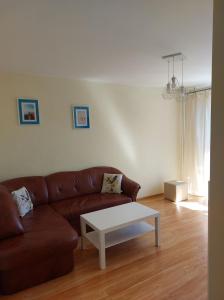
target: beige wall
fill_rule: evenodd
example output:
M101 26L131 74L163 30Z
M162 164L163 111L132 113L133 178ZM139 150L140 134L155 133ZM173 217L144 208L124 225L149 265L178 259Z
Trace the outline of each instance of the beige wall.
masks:
M209 300L224 300L224 158L224 90L223 86L224 76L224 4L223 0L214 0L214 18L213 41L213 80L212 103L212 128L211 151L211 171L209 219Z
M118 167L130 177L142 185L140 196L150 195L162 192L164 180L177 178L178 159L177 120L177 103L161 99L161 89L139 88L123 86L91 83L46 77L39 77L9 74L0 76L0 135L1 139L0 150L0 180L27 175L43 175L62 170L76 170L92 166L107 165ZM41 124L36 126L18 126L16 101L17 97L39 98L40 102L40 114ZM72 129L71 105L88 104L90 108L90 115L91 129Z

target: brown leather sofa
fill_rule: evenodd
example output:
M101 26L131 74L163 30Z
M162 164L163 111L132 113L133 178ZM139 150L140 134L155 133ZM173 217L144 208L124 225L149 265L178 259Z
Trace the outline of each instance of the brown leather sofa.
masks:
M72 270L74 262L73 252L77 245L80 232L80 214L130 202L135 200L140 187L138 184L129 179L124 175L122 181L122 194L100 194L104 173L122 173L118 170L110 167L95 167L79 171L55 173L45 177L38 176L17 178L1 182L0 189L0 294L10 294L28 287L30 287L67 273ZM18 214L17 208L12 199L10 192L25 186L30 193L34 207L33 211L27 214L21 219Z

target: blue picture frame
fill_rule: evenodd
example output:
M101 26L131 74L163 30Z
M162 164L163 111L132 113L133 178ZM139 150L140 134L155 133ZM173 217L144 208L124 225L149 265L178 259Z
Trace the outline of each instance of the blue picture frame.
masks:
M16 100L18 101L18 106L19 124L22 125L35 125L40 124L39 109L39 101L35 99L24 99L20 98Z
M74 106L72 107L73 121L73 127L76 128L90 128L89 108L88 106Z

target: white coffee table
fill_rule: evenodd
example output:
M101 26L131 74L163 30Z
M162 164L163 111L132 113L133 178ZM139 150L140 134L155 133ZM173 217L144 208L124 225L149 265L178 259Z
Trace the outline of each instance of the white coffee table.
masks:
M151 231L155 231L155 243L158 248L159 244L160 213L157 211L148 207L135 202L121 205L97 211L81 215L82 250L84 246L85 239L89 240L99 251L99 260L100 268L104 269L106 266L105 249L115 245L129 240ZM149 218L155 218L155 227L145 221ZM86 225L88 225L94 230L90 232L87 232Z

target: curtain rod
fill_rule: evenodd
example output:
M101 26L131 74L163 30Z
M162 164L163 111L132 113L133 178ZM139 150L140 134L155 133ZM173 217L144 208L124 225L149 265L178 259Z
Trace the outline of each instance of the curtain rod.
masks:
M205 87L207 88L195 89L192 91L186 92L186 96L187 95L199 92L209 90L211 90L211 87Z

